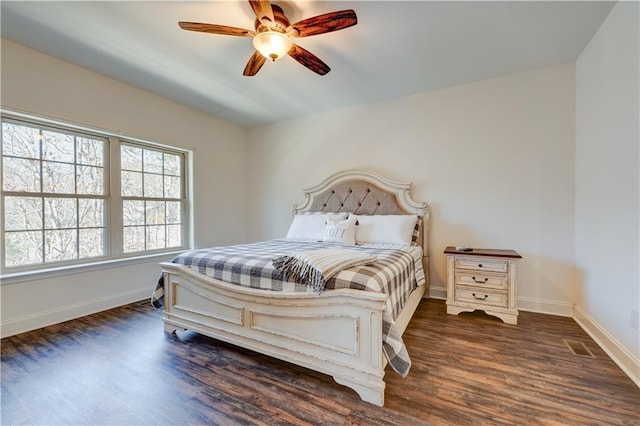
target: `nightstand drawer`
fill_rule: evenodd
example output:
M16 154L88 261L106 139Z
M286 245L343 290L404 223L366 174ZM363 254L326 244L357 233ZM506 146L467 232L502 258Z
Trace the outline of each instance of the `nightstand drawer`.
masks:
M507 292L487 291L485 289L463 288L456 288L455 293L455 300L461 302L467 302L482 305L486 305L506 307L508 303L507 298Z
M467 259L464 258L460 259L455 259L455 269L466 269L483 271L500 272L507 272L507 261L496 260L472 259Z
M465 270L461 269L459 270L455 270L455 284L485 288L503 289L506 290L508 286L507 274L493 273L485 273L478 271Z

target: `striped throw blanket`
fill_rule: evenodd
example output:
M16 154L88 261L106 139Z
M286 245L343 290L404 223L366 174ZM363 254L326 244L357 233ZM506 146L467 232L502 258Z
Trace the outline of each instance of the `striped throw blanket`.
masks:
M273 263L274 267L282 272L285 279L294 281L309 286L316 292L321 292L325 287L326 282L336 274L344 269L352 267L370 264L378 260L377 256L370 254L358 251L335 248L324 249L305 251L297 253L293 255L286 255L273 259Z

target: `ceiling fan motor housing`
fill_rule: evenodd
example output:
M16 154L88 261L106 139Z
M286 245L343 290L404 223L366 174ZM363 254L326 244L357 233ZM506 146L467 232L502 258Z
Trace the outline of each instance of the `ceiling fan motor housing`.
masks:
M258 19L256 19L254 24L256 32L260 33L266 31L270 30L285 33L287 29L290 25L289 21L285 15L283 9L279 6L272 4L271 6L273 11L274 21L270 25L270 27L268 27L262 22Z

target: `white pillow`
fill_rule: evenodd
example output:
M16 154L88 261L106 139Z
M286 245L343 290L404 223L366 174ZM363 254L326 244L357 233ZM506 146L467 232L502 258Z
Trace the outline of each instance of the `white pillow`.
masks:
M319 240L323 240L326 223L329 217L335 220L343 220L347 218L347 213L313 213L311 214L296 214L294 217L287 234L286 238L310 238Z
M323 241L328 242L334 242L355 245L355 233L357 216L351 215L348 219L339 221L328 217L325 228Z
M357 215L356 236L356 243L387 243L394 244L411 245L415 226L417 221L417 215Z

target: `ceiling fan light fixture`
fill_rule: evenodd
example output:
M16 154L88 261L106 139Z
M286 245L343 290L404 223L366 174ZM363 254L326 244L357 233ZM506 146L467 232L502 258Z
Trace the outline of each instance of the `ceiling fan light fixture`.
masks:
M274 61L283 57L292 49L293 44L287 35L276 31L265 31L256 35L253 40L253 45L258 52L268 59Z

